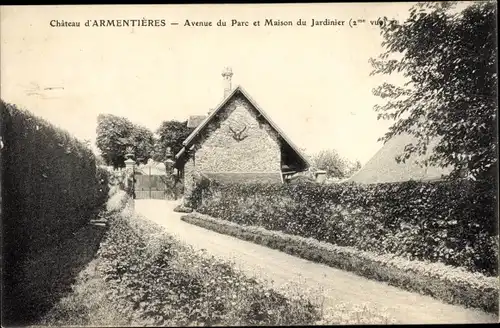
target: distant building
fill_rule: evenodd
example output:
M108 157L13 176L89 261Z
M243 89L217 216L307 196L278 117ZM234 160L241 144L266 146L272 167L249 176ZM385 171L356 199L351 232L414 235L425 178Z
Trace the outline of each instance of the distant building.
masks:
M226 69L222 74L225 84L223 101L206 116L193 116L188 121L188 126L196 128L183 143L183 147L176 155L175 166L184 178L185 192L187 196L192 189L196 175L200 174L214 180L238 182L273 182L282 183L288 176L308 169L310 165L307 159L241 86L231 89L231 78L233 74L230 69Z
M438 180L450 173L452 169L448 167L444 168L433 166L423 167L414 162L417 160L424 160L430 156L438 140L434 139L430 144L428 148L428 152L423 156L413 155L403 163L397 163L395 157L403 153L405 146L411 143L416 144L417 140L412 135L406 134L401 134L395 136L386 142L382 148L357 172L350 178L345 181L349 182L353 182L369 184L376 183L391 183L402 182L411 180L420 181L427 181Z

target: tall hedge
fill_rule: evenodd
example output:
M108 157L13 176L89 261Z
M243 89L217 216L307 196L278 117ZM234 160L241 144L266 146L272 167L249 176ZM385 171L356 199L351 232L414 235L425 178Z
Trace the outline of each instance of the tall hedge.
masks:
M107 181L102 172L96 172L95 157L89 148L66 132L27 111L1 101L2 136L4 144L1 154L3 170L2 192L3 253L6 267L12 266L40 248L52 245L69 236L77 229L86 223L105 200Z
M496 214L496 189L493 183L464 181L420 182L411 181L398 184L379 184L371 185L345 184L245 185L212 183L199 188L195 194L203 196L196 209L200 212L244 225L253 225L305 237L310 237L342 246L352 246L362 250L372 251L380 254L391 253L411 259L425 260L463 267L492 276L498 274L498 234Z

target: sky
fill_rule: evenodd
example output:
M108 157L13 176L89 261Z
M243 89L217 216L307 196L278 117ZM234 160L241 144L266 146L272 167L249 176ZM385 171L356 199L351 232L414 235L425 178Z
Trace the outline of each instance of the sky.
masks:
M165 120L185 120L191 115L200 115L217 106L223 98L222 68L229 66L233 71L232 86L241 85L292 140L309 155L325 149L335 149L344 157L366 163L382 145L376 140L385 133L392 122L377 120L377 114L372 108L382 100L372 95L372 89L385 81L402 82L400 77L370 76L369 57L375 57L383 51L379 29L369 22L385 16L403 21L413 3L338 3L334 4L232 5L71 6L1 7L0 94L3 100L25 108L82 139L89 139L95 144L97 117L99 113L109 113L125 117L154 131ZM84 21L98 19L144 19L165 19L166 27L83 27ZM201 27L184 25L186 19L193 21L212 21L215 25L218 19L248 21L251 26ZM294 21L294 26L263 26L264 19ZM344 25L310 26L312 20L345 20ZM50 27L51 20L82 23L80 27ZM366 21L352 28L348 25L350 19ZM307 26L295 26L298 19L306 20ZM261 20L261 27L252 26L256 20ZM42 89L40 93L30 92L37 88ZM180 23L174 27L170 22Z

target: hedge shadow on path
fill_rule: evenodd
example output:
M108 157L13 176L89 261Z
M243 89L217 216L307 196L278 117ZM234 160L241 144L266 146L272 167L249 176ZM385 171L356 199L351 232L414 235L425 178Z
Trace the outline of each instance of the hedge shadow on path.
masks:
M7 326L18 326L33 325L62 298L70 293L78 275L96 256L101 241L107 228L103 226L89 224L76 231L73 236L62 241L56 245L42 250L30 256L24 261L9 270L15 275L9 282L4 279L2 307L2 325Z

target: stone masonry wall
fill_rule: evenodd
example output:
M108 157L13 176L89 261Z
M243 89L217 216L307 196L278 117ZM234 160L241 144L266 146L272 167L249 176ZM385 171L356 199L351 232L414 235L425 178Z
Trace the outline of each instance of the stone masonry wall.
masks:
M257 113L251 104L240 95L233 98L219 113L219 117L212 121L206 128L196 146L195 161L195 170L203 172L281 172L281 152L277 136L270 126L262 120L258 121L256 117ZM235 131L241 131L246 125L246 129L240 136L244 139L240 141L234 139L230 127Z
M277 133L262 119L257 118L257 112L249 102L241 95L235 95L204 130L196 142L195 148L184 168L185 193L187 197L194 186L194 172L250 172L254 173L267 172L281 172L281 151ZM242 140L235 140L234 135L230 128L237 132L242 130L246 125L246 130L242 132L240 136Z

